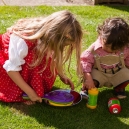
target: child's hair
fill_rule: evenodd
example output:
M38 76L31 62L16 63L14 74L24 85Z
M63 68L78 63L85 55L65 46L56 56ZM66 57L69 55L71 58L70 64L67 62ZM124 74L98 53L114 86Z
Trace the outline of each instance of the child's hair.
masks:
M104 21L102 25L98 26L97 30L99 34L100 38L104 40L105 45L111 45L111 49L114 50L119 50L123 48L124 47L129 44L129 26L125 21L124 19L118 17L116 18L109 18Z
M64 11L59 11L52 14L44 18L42 17L36 18L32 18L20 19L16 24L9 28L13 31L13 32L24 39L29 40L40 39L40 43L38 44L37 45L35 49L35 56L34 61L32 64L33 68L34 67L40 64L44 56L47 55L47 62L48 62L49 57L52 56L51 66L51 70L54 75L55 67L57 71L61 76L65 76L64 73L65 72L63 66L64 63L69 60L68 71L70 67L70 65L71 55L74 49L76 50L77 68L77 72L78 74L81 73L80 64L81 43L82 35L82 31L81 27L79 23L76 19L73 14L66 10L62 10ZM47 67L47 63L46 62L46 65Z

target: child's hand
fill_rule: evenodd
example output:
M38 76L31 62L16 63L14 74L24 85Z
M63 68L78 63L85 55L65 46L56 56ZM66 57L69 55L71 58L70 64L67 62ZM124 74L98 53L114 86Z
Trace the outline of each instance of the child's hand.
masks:
M84 73L83 87L84 89L88 89L95 88L94 82L90 73Z
M85 80L83 83L83 88L86 89L90 89L95 88L94 82L91 80Z
M64 78L60 77L60 79L64 84L69 85L70 85L71 90L74 90L74 85L72 81L68 78Z
M31 101L36 102L40 102L41 103L42 102L42 98L36 95L38 94L34 93L35 94L31 94L27 96L29 97Z

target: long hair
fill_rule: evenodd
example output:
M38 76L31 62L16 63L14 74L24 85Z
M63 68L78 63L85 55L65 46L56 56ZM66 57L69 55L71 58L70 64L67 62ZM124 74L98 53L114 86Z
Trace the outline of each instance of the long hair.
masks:
M111 49L114 50L119 50L125 46L127 46L129 43L129 26L124 19L118 17L114 18L116 17L112 18L109 18L104 21L102 25L98 26L98 31L100 38L104 39L106 45L107 44L111 44Z
M56 70L60 76L65 77L64 63L65 65L66 61L69 61L68 68L69 69L70 68L71 58L74 49L76 51L77 69L77 75L81 75L80 61L81 45L82 33L82 29L79 23L76 19L73 14L66 10L62 10L64 11L59 11L52 14L44 18L43 17L35 18L31 18L21 19L17 21L17 23L10 28L13 32L14 33L20 37L27 40L40 40L40 41L36 46L35 51L35 55L34 60L31 66L33 67L37 66L41 63L44 56L46 55L46 67L50 57L52 57L51 64L50 66L52 74L55 74L55 68Z

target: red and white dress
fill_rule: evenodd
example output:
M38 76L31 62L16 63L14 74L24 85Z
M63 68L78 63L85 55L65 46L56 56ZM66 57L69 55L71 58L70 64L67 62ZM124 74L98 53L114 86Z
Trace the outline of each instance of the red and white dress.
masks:
M33 68L30 68L29 64L31 64L34 56L34 53L33 48L35 47L36 43L32 43L31 41L26 41L19 37L13 34L6 33L1 35L0 36L0 101L9 102L21 102L25 100L22 97L23 92L10 78L7 73L9 71L19 71L24 80L32 87L37 94L37 95L41 97L44 96L44 93L50 92L55 81L56 77L51 75L50 67L51 57L48 64L46 68L43 72L39 72L45 67L46 60L45 56L42 61L41 65L38 66L32 69Z

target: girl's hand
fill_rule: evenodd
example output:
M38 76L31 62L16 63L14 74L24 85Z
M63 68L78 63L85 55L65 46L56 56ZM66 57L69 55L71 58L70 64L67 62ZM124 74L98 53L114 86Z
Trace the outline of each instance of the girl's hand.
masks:
M28 95L28 97L29 97L31 101L36 102L40 102L41 103L42 102L42 98L38 96L36 95L38 94L33 93L35 94Z
M70 85L71 90L74 90L74 85L72 81L68 78L64 78L60 77L60 79L64 84L69 85Z
M18 85L20 89L26 93L30 99L31 101L36 102L37 101L38 102L42 102L42 98L38 96L37 95L35 91L25 82L21 75L18 71L9 71L8 74L10 78L14 81L14 83Z

